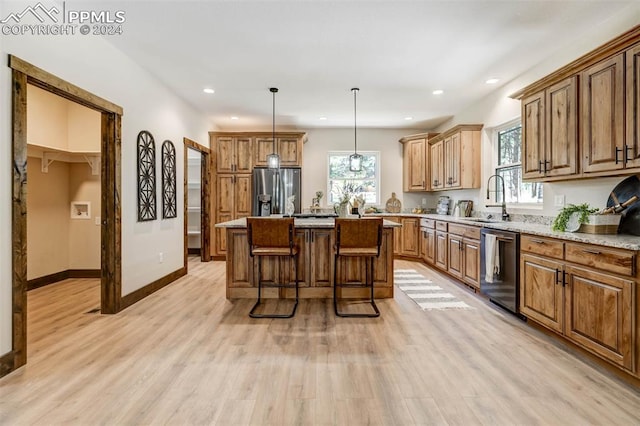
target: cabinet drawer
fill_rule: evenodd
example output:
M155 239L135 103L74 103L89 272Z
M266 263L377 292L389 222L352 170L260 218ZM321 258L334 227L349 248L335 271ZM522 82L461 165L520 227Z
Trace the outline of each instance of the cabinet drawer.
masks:
M449 233L459 235L468 238L479 240L480 238L480 227L461 225L450 223L448 228Z
M565 260L579 264L627 276L635 276L635 257L634 253L624 250L620 250L593 245L574 243L566 243Z
M557 259L563 259L564 251L564 243L556 240L530 235L523 235L521 237L521 251L538 254Z
M424 228L428 228L433 229L435 228L435 223L436 221L432 219L422 218L420 222L420 226Z
M435 225L437 230L446 232L448 229L448 222L438 221L437 220Z

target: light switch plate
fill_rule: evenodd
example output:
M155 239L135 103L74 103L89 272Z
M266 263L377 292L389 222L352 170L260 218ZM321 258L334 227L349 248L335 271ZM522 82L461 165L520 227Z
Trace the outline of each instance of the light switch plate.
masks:
M565 205L565 195L555 195L554 200L554 206L557 207L564 207Z

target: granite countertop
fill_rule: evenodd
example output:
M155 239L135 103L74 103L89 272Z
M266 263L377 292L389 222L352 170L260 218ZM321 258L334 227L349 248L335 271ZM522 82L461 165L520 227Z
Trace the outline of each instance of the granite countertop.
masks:
M574 232L562 232L552 231L549 225L536 223L497 220L492 222L482 222L474 221L473 218L457 217L445 215L431 214L413 214L409 213L395 214L382 213L381 216L404 216L426 218L487 228L517 232L549 237L565 240L631 250L640 251L640 236L636 236L624 234L593 234Z
M333 218L295 218L294 223L296 228L332 228L335 226L335 222ZM233 220L216 224L215 225L216 228L246 228L246 219L243 218ZM401 224L388 220L383 220L383 227L388 228L401 227Z

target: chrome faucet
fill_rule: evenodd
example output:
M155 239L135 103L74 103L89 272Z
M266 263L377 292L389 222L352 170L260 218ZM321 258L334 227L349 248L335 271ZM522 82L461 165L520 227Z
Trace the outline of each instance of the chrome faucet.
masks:
M502 211L502 221L508 221L510 216L507 212L506 207L506 196L504 178L498 174L494 174L489 177L487 183L487 200L490 200L490 192L499 192L497 191L490 191L490 183L492 178L498 179L499 178L501 182L501 188L503 197L502 203L500 204L486 205L486 207L501 207ZM497 195L496 197L496 203L497 201Z

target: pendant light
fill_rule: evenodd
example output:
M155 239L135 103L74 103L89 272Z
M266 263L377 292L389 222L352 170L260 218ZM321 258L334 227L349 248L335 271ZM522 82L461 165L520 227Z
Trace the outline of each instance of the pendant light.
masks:
M362 169L362 164L363 156L357 153L357 104L356 99L359 88L352 88L351 90L354 95L354 153L349 156L349 167L350 171L355 172L360 172Z
M273 148L273 152L267 156L267 163L269 169L280 169L280 158L276 151L276 146L275 123L275 95L278 91L278 88L273 87L269 89L273 96L273 119L272 123L273 125L272 130Z

